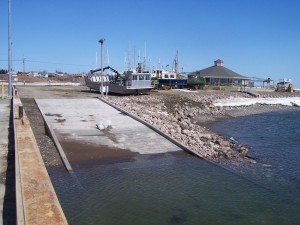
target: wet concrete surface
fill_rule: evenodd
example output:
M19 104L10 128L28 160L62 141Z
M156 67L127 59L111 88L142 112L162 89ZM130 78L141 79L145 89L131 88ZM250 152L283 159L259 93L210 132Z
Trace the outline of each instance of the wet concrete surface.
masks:
M108 162L112 162L125 161L129 160L133 157L139 155L138 153L132 152L129 150L116 148L103 145L95 145L90 143L86 143L72 140L65 139L60 142L69 161L72 165L77 164L85 163Z

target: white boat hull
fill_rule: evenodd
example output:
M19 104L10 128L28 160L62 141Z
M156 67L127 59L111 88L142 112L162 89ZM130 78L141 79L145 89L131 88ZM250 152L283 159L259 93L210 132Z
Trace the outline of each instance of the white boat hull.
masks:
M127 83L115 83L105 81L104 83L103 81L103 90L105 93L105 89L107 86L108 90L106 90L110 93L123 94L135 94L148 93L152 88L150 81L148 86L148 84L147 84L143 86L139 85L131 85L129 86L125 84ZM101 80L95 81L93 81L89 78L91 77L86 76L85 78L86 86L90 88L92 90L101 91Z

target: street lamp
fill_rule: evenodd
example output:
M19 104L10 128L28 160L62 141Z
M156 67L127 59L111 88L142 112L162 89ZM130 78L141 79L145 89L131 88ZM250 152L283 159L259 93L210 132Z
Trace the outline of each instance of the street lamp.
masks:
M101 97L103 97L103 66L102 62L103 58L103 44L105 40L106 39L102 38L99 40L99 42L101 45Z

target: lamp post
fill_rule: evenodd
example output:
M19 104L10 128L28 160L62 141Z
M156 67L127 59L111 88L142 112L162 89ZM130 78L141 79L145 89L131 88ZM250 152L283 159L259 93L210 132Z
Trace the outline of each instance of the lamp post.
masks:
M101 97L103 97L103 62L102 64L103 56L103 44L105 40L106 39L102 38L99 40L99 42L101 45Z

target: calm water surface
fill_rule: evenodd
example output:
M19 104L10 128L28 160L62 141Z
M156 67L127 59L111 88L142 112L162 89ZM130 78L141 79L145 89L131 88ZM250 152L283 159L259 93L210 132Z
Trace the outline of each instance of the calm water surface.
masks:
M210 128L228 137L234 137L239 143L243 143L250 147L249 155L257 160L257 164L251 168L243 168L241 171L249 178L253 181L257 182L266 187L278 192L278 193L288 195L300 202L300 111L298 110L292 111L275 112L249 117L242 117L213 124Z
M241 118L212 125L211 129L216 129L224 135L232 136L240 142L251 146L251 155L256 158L258 163L249 168L234 173L193 156L189 155L184 152L162 154L154 156L146 155L118 162L100 162L88 165L72 164L74 175L72 176L63 169L51 169L49 172L63 209L70 224L108 224L140 225L167 224L299 224L300 218L299 140L300 136L299 132L300 120L296 124L295 117L300 118L299 111L295 114L286 112ZM283 136L282 131L278 126L284 126L288 136ZM283 121L290 119L290 125ZM296 136L289 133L296 133Z

